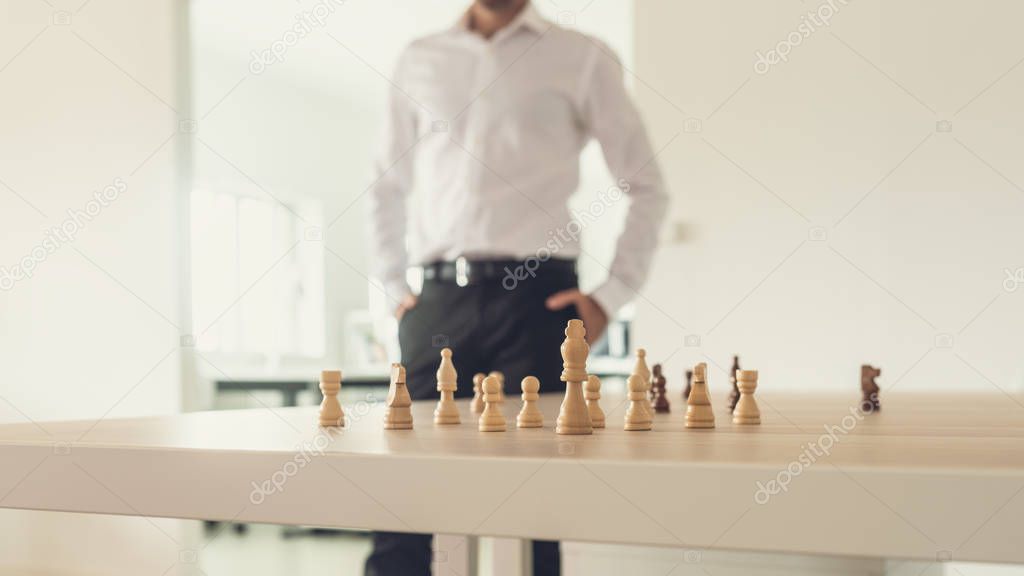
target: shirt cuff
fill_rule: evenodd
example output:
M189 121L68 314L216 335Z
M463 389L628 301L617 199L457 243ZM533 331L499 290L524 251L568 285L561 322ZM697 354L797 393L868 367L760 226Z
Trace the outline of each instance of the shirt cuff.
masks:
M606 281L595 289L590 295L602 308L609 320L612 320L620 309L626 304L632 300L636 291L614 276L609 276Z

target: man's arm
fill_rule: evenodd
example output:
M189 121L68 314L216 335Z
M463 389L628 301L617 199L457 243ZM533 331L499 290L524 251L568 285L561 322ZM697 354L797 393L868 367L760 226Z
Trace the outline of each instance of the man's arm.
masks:
M400 90L406 58L404 54L399 60L394 76L394 83L389 92L381 145L374 164L374 181L369 190L369 232L373 263L372 272L383 284L390 309L398 314L415 303L405 277L408 261L406 242L406 201L413 184L413 147L418 143L415 104Z
M610 49L595 40L581 85L579 98L585 125L601 146L607 165L624 194L629 197L630 203L623 231L618 239L608 278L589 295L609 318L634 297L646 279L657 243L660 229L665 216L668 200L653 150L638 112L625 89L622 66Z

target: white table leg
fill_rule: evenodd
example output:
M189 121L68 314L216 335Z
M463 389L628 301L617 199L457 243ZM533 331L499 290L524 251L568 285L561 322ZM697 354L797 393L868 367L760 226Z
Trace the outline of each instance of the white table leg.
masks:
M479 545L479 556L480 576L531 576L532 554L531 541L522 539L481 537Z

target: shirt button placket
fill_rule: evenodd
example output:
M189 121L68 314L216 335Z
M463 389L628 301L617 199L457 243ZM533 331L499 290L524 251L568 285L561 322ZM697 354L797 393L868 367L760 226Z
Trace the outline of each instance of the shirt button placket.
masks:
M482 42L477 48L477 56L478 63L471 93L472 100L468 106L465 125L466 147L476 158L465 155L470 168L465 172L470 176L467 188L470 218L461 228L464 239L462 245L480 248L482 239L487 236L480 230L489 226L484 217L487 213L481 208L490 202L481 196L486 193L483 182L487 168L481 163L487 159L485 151L489 126L488 118L491 113L491 102L489 94L484 91L493 80L496 74L496 46L491 42Z

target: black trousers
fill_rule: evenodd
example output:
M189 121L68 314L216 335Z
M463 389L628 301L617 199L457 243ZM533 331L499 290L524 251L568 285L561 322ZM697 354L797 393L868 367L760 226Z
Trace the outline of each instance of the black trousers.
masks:
M436 375L442 347L451 347L458 376L457 398L473 395L472 376L479 372L502 371L505 376L505 393L511 399L519 395L521 379L531 374L540 380L541 393L564 393L564 386L559 379L562 368L560 349L566 323L577 316L574 307L552 312L545 307L547 297L559 291L577 287L577 277L563 266L555 270L542 264L531 276L512 282L499 278L459 287L454 282L426 281L416 306L404 314L399 324L399 337L409 392L413 399L437 399ZM373 551L366 562L366 576L429 576L432 557L432 535L377 532L373 538ZM558 541L533 541L533 575L538 576L556 576L560 574L560 554Z

